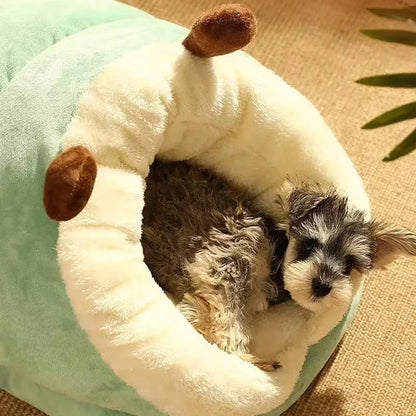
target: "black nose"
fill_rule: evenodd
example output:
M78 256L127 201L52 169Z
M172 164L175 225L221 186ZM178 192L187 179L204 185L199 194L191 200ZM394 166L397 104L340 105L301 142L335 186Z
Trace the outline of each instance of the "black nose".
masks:
M312 289L313 293L317 298L322 297L323 297L329 294L332 288L331 284L318 278L314 278L312 281Z

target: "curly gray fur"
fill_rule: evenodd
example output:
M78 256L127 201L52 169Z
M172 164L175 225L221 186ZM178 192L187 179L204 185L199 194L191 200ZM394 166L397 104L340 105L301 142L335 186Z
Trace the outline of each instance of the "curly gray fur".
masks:
M248 354L247 348L249 343L248 326L253 314L267 308L269 300L276 297L276 286L270 279L272 264L276 264L275 244L283 235L274 230L272 223L254 208L249 195L230 183L214 175L182 162L165 162L155 161L146 182L145 203L143 214L143 229L142 242L145 261L159 285L173 296L181 311L200 333L226 351L235 353L267 370L276 369L276 363L263 363Z

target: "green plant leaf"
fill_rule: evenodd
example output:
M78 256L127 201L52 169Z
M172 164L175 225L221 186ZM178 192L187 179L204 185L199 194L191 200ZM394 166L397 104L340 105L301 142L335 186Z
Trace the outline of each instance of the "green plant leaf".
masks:
M377 16L396 20L416 22L416 6L408 6L410 7L398 8L368 8L369 11Z
M401 30L379 29L365 29L360 32L369 37L387 42L391 42L414 46L416 45L416 32L410 31Z
M362 127L364 129L372 129L392 124L406 120L416 118L416 102L413 102L400 106L392 110L386 112L373 119Z
M416 88L416 73L398 73L394 74L377 75L363 78L357 80L356 82L360 84L371 86L376 86L396 88Z
M399 144L385 157L384 156L383 161L392 161L404 156L408 154L416 149L416 129L411 133Z

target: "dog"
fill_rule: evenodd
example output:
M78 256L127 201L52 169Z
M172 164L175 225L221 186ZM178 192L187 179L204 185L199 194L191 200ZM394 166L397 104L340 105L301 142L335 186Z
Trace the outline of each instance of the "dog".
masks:
M266 371L276 371L280 366L277 361L265 361L249 352L251 322L272 304L291 299L303 308L312 312L329 311L339 303L352 300L353 280L375 267L385 265L399 254L416 255L416 235L404 228L391 226L366 219L365 214L348 206L348 199L337 195L333 190L325 190L303 184L295 186L288 181L277 194L276 205L280 213L279 218L272 220L259 211L249 193L223 178L183 162L165 162L155 161L146 182L142 240L144 258L157 283L168 293L186 318L207 340L225 351L235 354Z

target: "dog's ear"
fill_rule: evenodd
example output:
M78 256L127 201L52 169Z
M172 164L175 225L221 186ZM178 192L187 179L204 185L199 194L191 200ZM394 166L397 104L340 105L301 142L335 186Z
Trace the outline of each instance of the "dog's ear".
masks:
M304 218L309 212L315 208L322 202L328 198L328 195L319 190L305 184L296 182L296 184L290 179L286 178L280 188L275 201L278 207L279 217L279 223L277 228L288 231L289 227Z
M296 224L308 215L312 211L322 204L334 202L336 198L334 191L331 187L325 189L317 183L307 183L303 182L298 178L286 178L280 188L275 201L278 207L280 218L279 228L287 231L291 226ZM346 207L346 203L341 205Z
M289 222L293 224L301 220L317 207L324 201L330 197L326 194L307 189L297 188L293 188L290 193L288 199L288 212Z
M373 222L370 226L375 243L375 247L376 249L373 261L373 268L384 268L401 255L405 255L416 256L416 234L401 226L396 226L378 222Z

